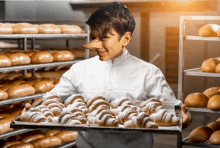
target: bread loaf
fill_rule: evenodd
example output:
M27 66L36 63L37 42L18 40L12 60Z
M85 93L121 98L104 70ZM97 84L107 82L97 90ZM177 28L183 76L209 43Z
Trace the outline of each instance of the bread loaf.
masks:
M8 95L5 91L1 90L0 91L0 101L3 100L7 99L8 97Z
M9 58L5 55L0 55L0 67L7 67L11 66L11 62L10 58Z
M37 139L33 141L31 141L31 145L32 143L34 147L37 148L41 148L54 147L60 145L62 143L61 139L57 138L59 137L53 136L49 136L51 137L45 137Z
M211 128L213 132L214 132L218 130L220 130L220 122L218 121L214 121L216 122L212 122L207 125L208 128L209 126L210 130Z
M75 141L77 136L77 131L60 131L60 132L54 135L55 136L61 139L63 144L64 143Z
M23 53L14 53L6 56L11 60L11 66L22 65L30 64L31 61L29 56Z
M34 64L43 63L48 63L53 61L53 56L47 51L40 51L42 52L38 52L32 55L31 58L31 63L36 63Z
M12 131L14 129L10 128L10 126L11 120L6 118L7 119L1 119L0 122L0 135L1 135L8 132Z
M6 24L0 23L0 34L12 34L13 32L13 30L11 26Z
M59 25L60 30L61 28L61 33L64 34L77 34L82 32L82 30L79 26L75 25Z
M192 131L191 132L189 136L189 141L192 142L198 143L202 143L209 139L213 132L209 127L205 126L200 126L198 127Z
M31 86L26 84L22 84L20 85L16 85L12 86L7 90L8 96L9 98L22 97L30 95L33 95L35 93L35 89Z
M199 108L206 107L208 102L208 97L205 95L201 93L192 93L188 95L185 99L184 104L189 107L195 107Z
M26 23L17 23L19 24L14 24L12 27L13 31L13 34L37 34L38 33L38 29L34 26L32 24Z
M220 91L217 90L220 90L220 87L212 87L207 89L202 93L205 94L209 99L216 94L220 93Z
M38 34L60 34L61 32L60 28L57 26L53 24L41 24L43 25L38 25Z
M34 146L32 144L28 143L18 143L20 144L15 144L8 147L9 148L34 148Z
M59 83L60 82L60 78L56 79L53 83L55 85Z
M215 95L213 96L209 99L207 107L212 110L220 110L220 93L219 95Z
M216 67L220 62L217 58L210 58L212 59L208 59L203 62L201 66L202 73L203 72L209 72L214 73L216 68Z
M8 148L10 146L21 143L20 141L11 141L9 142L5 142L3 146L1 147L4 148Z
M209 142L212 144L216 145L220 145L220 130L216 131L211 135L211 137L209 138Z
M47 80L41 80L43 81L38 81L34 83L33 83L32 87L33 86L35 90L35 93L44 93L48 91L49 91L54 88L54 84Z
M37 135L32 135L22 138L20 141L24 143L29 143L34 140L37 139L44 137L44 135L40 134L35 134Z
M65 61L69 61L74 60L74 56L71 52L67 51L56 51L52 54L53 58L53 62Z
M199 29L199 33L198 31L199 36L210 37L216 37L217 36L217 32L220 27L219 25L215 24L208 24L206 25L205 25Z
M215 71L216 73L220 73L220 63L216 66Z

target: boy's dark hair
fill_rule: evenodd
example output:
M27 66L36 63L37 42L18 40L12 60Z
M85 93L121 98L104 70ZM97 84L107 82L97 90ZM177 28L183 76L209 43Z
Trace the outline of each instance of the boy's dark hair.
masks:
M134 30L136 24L134 18L129 10L126 6L119 2L111 2L113 3L109 3L101 7L91 15L89 19L85 22L90 26L91 30L91 33L90 33L92 40L94 37L98 37L102 39L104 37L109 33L110 33L111 29L113 29L119 34L120 38L128 31L132 34Z

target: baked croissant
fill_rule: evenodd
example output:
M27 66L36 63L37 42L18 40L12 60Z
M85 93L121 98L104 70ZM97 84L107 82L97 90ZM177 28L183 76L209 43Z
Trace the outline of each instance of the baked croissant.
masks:
M20 121L27 122L36 122L34 123L46 122L47 120L47 118L42 114L44 113L38 112L32 112L28 111L24 113L20 116Z
M151 114L150 117L152 120L160 126L172 126L179 125L179 121L178 117L174 116L171 112L170 114L166 109L162 109L160 110L156 113Z
M78 120L83 124L84 124L88 121L87 120L86 116L81 109L73 107L72 108L70 104L67 108L68 111L75 115Z
M100 106L102 106L106 108L106 109L110 109L108 102L106 101L104 97L98 96L96 97L94 97L87 100L87 104L88 112L90 113L95 110Z
M115 99L115 100L111 102L111 106L113 109L118 108L118 107L126 104L129 105L133 105L133 103L126 97L121 97L117 99Z
M84 103L85 102L83 97L79 94L74 94L72 95L65 100L65 106L67 107L69 105L74 103L75 102L80 102Z
M67 110L65 110L60 113L62 114L60 114L58 119L59 123L63 124L76 125L81 125L82 123L77 119L75 115L74 115L70 112Z
M159 110L164 109L164 105L163 107L162 103L158 102L150 102L146 104L142 109L142 111L148 114L149 115L150 115L159 111Z
M147 113L143 112L139 113L137 116L133 116L131 120L125 122L124 124L125 128L158 128L158 125L152 121L152 120Z
M119 113L125 111L123 110L129 109L135 111L137 111L137 107L133 106L135 105L130 105L124 104L123 105L118 107L119 108L113 109L111 109L111 111L114 116L118 116Z
M119 123L124 124L124 122L125 122L132 119L133 116L137 116L138 115L137 111L132 110L130 109L126 109L128 110L124 110L123 112L120 112L116 118L118 119Z

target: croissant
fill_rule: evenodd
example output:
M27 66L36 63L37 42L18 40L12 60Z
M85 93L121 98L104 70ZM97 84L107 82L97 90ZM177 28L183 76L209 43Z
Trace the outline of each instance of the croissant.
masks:
M103 97L101 96L97 96L95 97L89 98L86 103L87 104L87 108L89 108L93 103L94 102L97 100L101 100L105 101L107 100Z
M52 99L57 101L61 103L63 103L62 98L58 96L51 96L47 98L44 98L42 102L43 105L43 102L48 101L46 100L51 100Z
M62 111L58 118L59 123L64 124L74 125L78 125L82 124L76 117L76 116L72 114L72 113L67 110L63 110L65 111ZM76 121L71 121L74 120Z
M145 101L140 104L140 108L142 108L147 104L150 102L158 102L161 106L162 104L162 103L159 99L155 98L150 98L152 99L149 99Z
M74 94L72 95L65 100L65 105L66 107L71 104L75 102L80 102L84 103L85 102L83 97L79 94Z
M34 123L46 122L47 120L47 118L42 114L44 113L38 112L31 112L29 111L24 113L20 116L20 120L24 122L36 122Z
M119 122L119 123L124 124L124 122L125 122L132 119L133 116L137 116L138 112L137 114L137 111L132 110L128 109L129 110L124 110L124 111L119 113L117 117L117 118Z
M113 109L111 109L111 111L114 116L118 116L119 113L125 111L123 110L129 109L135 111L137 111L137 107L133 106L135 105L130 105L124 104L123 105L118 107L119 108Z
M125 128L158 128L158 125L152 121L152 120L147 113L143 112L142 112L137 115L139 116L133 116L131 120L125 122L124 124Z
M88 121L87 120L86 116L81 109L73 107L73 108L68 107L72 105L70 105L67 107L68 111L69 111L76 116L77 119L83 124L84 124Z
M160 126L172 126L179 125L179 121L178 117L174 116L171 112L170 114L166 109L162 109L160 110L156 113L151 114L150 117L152 120Z
M159 102L150 102L146 104L142 109L142 111L144 111L146 113L150 115L157 112L162 109L164 109L164 106Z
M117 108L122 105L126 104L129 105L133 105L132 101L131 103L130 100L126 97L121 97L117 99L115 99L115 100L111 102L111 106L113 109Z

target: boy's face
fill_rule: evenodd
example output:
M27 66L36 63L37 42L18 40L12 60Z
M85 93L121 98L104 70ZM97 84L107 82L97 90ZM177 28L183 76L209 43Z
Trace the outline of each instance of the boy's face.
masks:
M101 38L101 39L92 34L91 35L91 41L83 46L89 49L92 49L97 51L97 55L98 54L101 61L106 61L110 59L111 59L113 63L114 59L121 55L122 55L123 51L123 45L118 33L112 29L107 35Z

